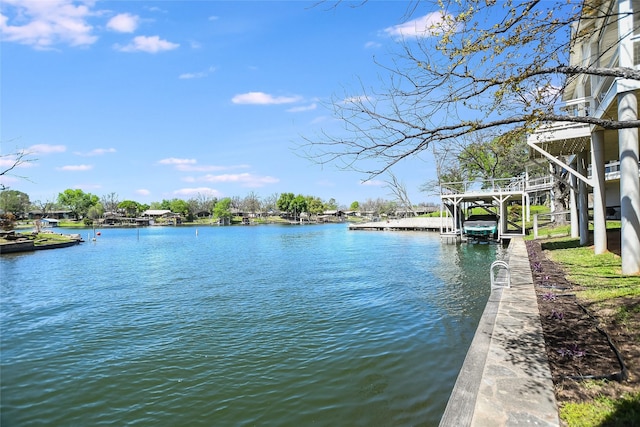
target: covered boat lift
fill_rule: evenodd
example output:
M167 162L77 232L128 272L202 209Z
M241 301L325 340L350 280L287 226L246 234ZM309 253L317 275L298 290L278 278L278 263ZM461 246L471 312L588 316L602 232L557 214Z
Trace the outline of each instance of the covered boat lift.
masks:
M510 179L499 179L488 181L476 181L469 183L451 183L443 184L443 190L440 196L445 215L452 218L450 227L443 227L441 234L443 240L456 242L467 238L464 232L463 224L467 217L466 213L472 208L480 208L489 213L497 214L498 224L497 240L501 241L512 237L525 235L525 219L529 212L528 196L525 190L525 178L512 178ZM518 202L522 208L521 225L511 223L508 219L508 203ZM516 225L517 229L509 231L508 224Z

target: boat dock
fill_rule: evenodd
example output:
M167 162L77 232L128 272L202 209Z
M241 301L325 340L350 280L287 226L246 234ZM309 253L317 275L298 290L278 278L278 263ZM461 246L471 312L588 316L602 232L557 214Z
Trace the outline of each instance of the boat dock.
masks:
M489 239L500 241L525 234L525 219L529 213L529 199L524 179L520 178L512 178L508 179L496 179L492 180L454 183L447 183L443 185L444 190L440 195L442 204L447 217L451 219L452 228L445 228L442 232L443 241L450 243L468 240L478 237L484 239L488 238L481 232L469 233L469 230L465 230L465 222L471 220L476 216L492 215L496 217L497 229ZM509 204L514 204L521 207L520 224L516 224L516 220L509 220Z
M416 217L412 218L393 219L364 223L352 224L349 225L349 230L389 231L427 231L440 232L444 229L453 227L452 218L428 217Z

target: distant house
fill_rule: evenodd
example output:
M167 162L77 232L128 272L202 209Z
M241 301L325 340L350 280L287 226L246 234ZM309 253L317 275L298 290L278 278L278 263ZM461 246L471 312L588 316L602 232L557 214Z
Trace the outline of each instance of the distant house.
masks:
M344 221L345 212L340 210L328 210L317 216L317 222L340 222Z
M43 227L58 227L59 225L60 220L52 218L41 218L40 221Z
M47 218L54 219L67 219L71 218L71 210L59 210L49 211L45 213L40 210L34 210L29 212L28 213L28 218L32 220L42 219L45 214Z
M140 214L144 217L151 217L155 218L164 217L168 217L168 216L173 213L169 210L155 209L148 209L150 210L146 210Z
M173 223L174 225L178 225L182 223L182 218L180 214L171 212L170 210L150 209L145 211L141 214L143 218L149 218L149 224L153 226L154 222L162 217L162 221L158 221L158 223Z
M208 210L200 210L196 212L195 215L198 218L210 218L212 215L210 211Z
M151 220L148 218L135 218L135 222L137 226L147 226L151 225Z

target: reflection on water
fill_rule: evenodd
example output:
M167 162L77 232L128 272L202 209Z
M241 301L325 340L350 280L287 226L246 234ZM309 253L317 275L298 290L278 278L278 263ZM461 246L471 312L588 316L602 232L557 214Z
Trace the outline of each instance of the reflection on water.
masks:
M2 355L1 364L1 422L2 426L126 424L149 425L437 425L489 294L489 267L496 255L495 245L441 245L438 234L348 231L343 225L311 226L200 227L197 234L193 228L156 227L140 229L105 229L97 241L66 249L1 256L0 310Z

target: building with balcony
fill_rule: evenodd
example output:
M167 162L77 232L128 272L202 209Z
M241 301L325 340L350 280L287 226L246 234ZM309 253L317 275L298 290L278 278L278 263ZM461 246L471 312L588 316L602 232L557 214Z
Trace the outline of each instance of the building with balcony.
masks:
M527 139L532 159L547 160L567 170L572 175L572 222L576 222L581 244L589 243L589 209L593 211L593 244L596 254L607 251L606 216L614 210L620 214L621 226L622 274L640 274L640 185L638 128L616 128L568 121L550 123L541 127ZM617 67L640 70L640 0L586 0L584 8L591 7L583 19L573 25L570 64L576 66L610 69ZM640 81L592 74L581 74L569 77L563 93L562 108L566 114L576 117L590 117L615 121L638 121L638 97L640 93Z

